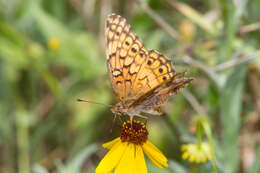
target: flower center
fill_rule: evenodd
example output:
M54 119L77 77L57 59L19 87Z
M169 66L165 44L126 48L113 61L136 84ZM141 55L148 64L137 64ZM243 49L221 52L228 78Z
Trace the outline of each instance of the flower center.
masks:
M148 132L144 123L139 122L134 120L132 123L130 121L124 122L121 130L120 137L122 142L129 142L138 145L143 145L147 140Z

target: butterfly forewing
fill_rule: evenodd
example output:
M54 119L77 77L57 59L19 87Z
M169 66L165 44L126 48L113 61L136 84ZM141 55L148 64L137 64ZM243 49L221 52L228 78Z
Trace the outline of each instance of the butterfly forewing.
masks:
M115 14L112 14L108 16L106 23L106 53L108 72L110 76L110 80L114 91L119 99L124 102L134 101L138 98L143 95L170 78L174 75L174 71L171 62L167 59L161 54L153 50L149 50L145 48L143 44L140 40L132 30L130 26L123 17Z

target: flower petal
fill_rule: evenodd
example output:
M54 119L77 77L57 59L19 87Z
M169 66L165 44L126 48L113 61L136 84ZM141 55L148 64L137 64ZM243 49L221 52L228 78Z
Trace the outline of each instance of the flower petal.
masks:
M159 163L152 157L151 157L148 155L147 155L154 165L161 169L163 169L163 166Z
M135 148L134 144L125 142L127 145L124 155L123 154L122 158L118 164L115 169L115 172L113 173L135 173L135 159L134 161L135 153Z
M144 151L152 162L158 167L160 168L162 166L158 166L158 164L163 166L168 167L167 161L168 161L167 159L158 148L154 146L151 142L147 141L142 147L143 147Z
M155 150L160 153L164 156L162 152L154 145L149 141L147 141L146 144L150 146L149 147ZM167 160L166 156L165 159Z
M100 162L96 169L96 173L107 173L112 172L112 171L116 166L117 165L124 154L127 148L127 144L126 143L118 142L118 143L114 145L111 149Z
M117 138L109 142L104 143L102 146L105 148L110 150L118 141L119 143L120 137Z
M143 150L141 146L137 145L136 148L135 162L136 168L135 172L138 173L136 172L141 173L147 173L147 169L144 157Z

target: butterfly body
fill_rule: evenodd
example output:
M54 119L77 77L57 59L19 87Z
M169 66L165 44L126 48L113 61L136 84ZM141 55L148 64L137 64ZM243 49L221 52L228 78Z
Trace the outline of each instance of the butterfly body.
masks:
M106 23L106 55L108 71L113 90L120 101L112 107L111 111L116 114L126 114L131 117L135 116L139 116L143 113L156 114L160 115L162 112L160 106L164 104L170 97L192 80L191 78L184 78L184 73L176 73L170 61L162 54L154 50L147 49L133 31L132 31L130 26L123 17L115 14L112 14L108 16Z

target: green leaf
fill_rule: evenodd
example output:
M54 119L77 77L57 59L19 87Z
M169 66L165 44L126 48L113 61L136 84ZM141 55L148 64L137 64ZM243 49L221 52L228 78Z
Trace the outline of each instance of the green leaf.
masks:
M234 68L232 72L228 77L226 81L225 86L221 89L220 94L220 104L221 120L223 131L222 138L223 144L221 149L222 151L222 156L221 156L224 168L227 173L232 173L237 171L239 160L239 151L238 140L240 124L240 116L242 105L242 98L245 80L247 70L247 66L241 65Z
M51 58L52 62L59 65L67 67L70 71L78 76L83 76L84 78L91 79L96 78L96 76L101 75L105 73L105 56L102 51L97 51L101 48L99 48L98 40L90 33L86 32L72 31L59 21L52 17L40 8L37 8L34 10L35 20L38 28L42 34L45 38L46 44L52 38L57 38L60 43L60 49L55 53L58 53Z
M0 37L0 58L1 58L5 61L13 66L18 67L23 67L27 65L28 65L28 58L25 51L24 52L24 48L23 48L18 45L17 45L11 41Z
M84 161L92 154L97 151L98 147L98 146L94 144L89 146L88 146L80 152L66 164L62 164L61 162L58 163L57 168L58 172L61 173L73 172L74 173L79 173L81 172L81 168Z
M72 171L72 172L77 173L77 172L80 173L81 171L80 172L83 163L89 156L90 158L90 155L97 151L98 147L97 145L93 144L88 146L77 154L74 158L70 161L69 166Z

